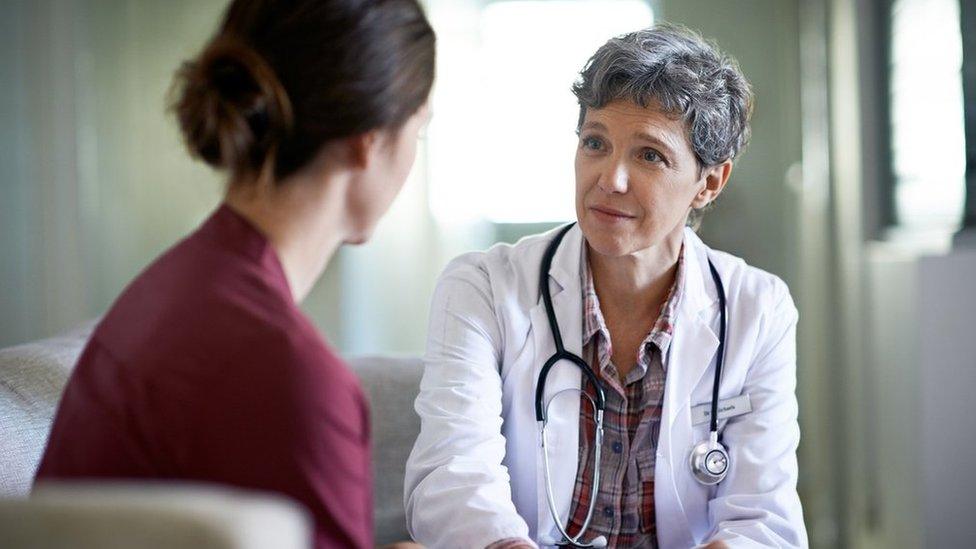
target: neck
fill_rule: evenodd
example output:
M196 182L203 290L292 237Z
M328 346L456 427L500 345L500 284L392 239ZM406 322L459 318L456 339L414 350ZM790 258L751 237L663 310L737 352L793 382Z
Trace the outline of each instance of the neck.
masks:
M674 282L678 259L683 241L683 227L679 227L658 244L631 254L617 257L612 257L599 254L592 247L588 247L588 259L594 283L602 308L613 311L626 311L629 316L636 314L636 318L656 318L661 305Z
M326 176L324 185L320 175L314 182L310 176L297 175L277 183L267 180L250 183L231 183L225 199L226 204L249 221L268 239L278 256L295 302L299 303L306 297L345 238L344 197L349 178L337 172Z

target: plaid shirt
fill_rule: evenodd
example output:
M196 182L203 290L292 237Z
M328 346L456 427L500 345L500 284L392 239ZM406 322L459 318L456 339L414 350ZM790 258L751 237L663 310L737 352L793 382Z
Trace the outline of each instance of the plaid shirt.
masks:
M611 362L612 350L610 335L600 308L584 246L583 352L603 384L606 400L603 449L600 467L601 481L592 519L583 540L589 540L598 535L606 536L609 547L657 548L654 500L654 472L656 449L659 434L666 373L665 357L673 334L673 325L682 294L684 273L684 247L680 250L674 282L653 327L639 348L636 365L621 382L616 365ZM592 486L594 414L588 399L581 395L579 463L567 532L573 535L579 532L587 512ZM583 390L595 399L595 390L584 376Z

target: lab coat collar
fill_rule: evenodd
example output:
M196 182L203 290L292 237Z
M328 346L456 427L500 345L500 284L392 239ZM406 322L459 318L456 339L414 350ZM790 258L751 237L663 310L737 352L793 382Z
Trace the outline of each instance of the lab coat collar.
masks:
M711 278L708 265L708 248L691 228L685 228L684 240L686 273L684 288L684 296L682 304L683 313L696 316L714 306L718 302L717 290Z
M571 286L579 287L581 291L582 272L581 268L582 250L584 239L578 223L570 228L557 249L550 267L550 279L556 282L559 288L552 288L553 296ZM547 246L562 227L549 232L550 237L545 238ZM563 317L556 316L561 320Z
M684 289L681 307L683 313L696 316L714 306L717 301L717 291L711 280L708 265L707 247L692 229L684 228L684 235L686 276L684 282ZM582 247L585 241L577 222L567 233L554 256L549 273L550 277L558 286L552 289L553 297L570 286L578 288L582 291ZM549 232L553 238L558 229ZM552 238L546 238L546 244L550 242Z

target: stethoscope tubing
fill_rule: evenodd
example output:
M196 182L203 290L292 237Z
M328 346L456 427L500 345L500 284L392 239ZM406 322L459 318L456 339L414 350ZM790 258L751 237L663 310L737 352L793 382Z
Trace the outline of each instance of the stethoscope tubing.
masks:
M708 262L710 271L716 286L719 302L720 316L719 339L711 403L710 430L710 436L715 436L718 432L718 407L720 384L725 354L725 348L727 324L727 305L724 285L713 263L709 260Z
M542 297L556 351L544 364L540 372L536 389L535 402L536 420L540 426L543 455L543 473L545 478L547 502L555 524L563 539L562 545L585 548L606 545L602 535L589 543L579 541L591 522L601 475L599 471L603 433L603 419L606 403L605 392L593 369L579 356L566 350L555 314L549 289L549 273L554 255L564 237L576 222L572 222L560 230L544 252L540 268L539 290ZM550 371L559 360L567 360L579 367L595 389L595 401L587 395L594 407L596 423L593 482L586 518L578 534L574 537L570 536L559 519L552 491L545 429L548 419L548 404L544 405L545 385ZM708 265L717 289L720 313L719 341L710 410L710 441L716 444L718 437L718 406L721 377L725 354L725 346L727 327L727 306L725 289L714 263L709 258Z
M570 223L559 231L545 252L542 261L539 286L556 351L544 364L539 376L539 381L536 388L535 407L537 421L545 423L546 419L546 412L543 405L545 390L545 384L550 370L559 360L569 360L579 367L596 389L596 410L601 412L605 411L605 393L602 386L597 377L588 364L580 357L566 350L564 346L559 327L552 303L552 299L549 289L549 272L552 260L559 244L565 235L576 223Z

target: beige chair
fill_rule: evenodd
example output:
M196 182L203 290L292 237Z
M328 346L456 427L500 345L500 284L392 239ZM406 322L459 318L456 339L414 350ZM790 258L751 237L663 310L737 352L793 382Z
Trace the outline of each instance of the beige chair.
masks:
M169 484L87 485L44 488L28 500L32 482L60 395L94 324L89 323L60 336L0 350L0 499L0 547L178 547L182 549L209 548L296 547L305 545L287 545L304 538L298 534L305 519L298 506L263 494L250 494L213 486L181 486ZM413 410L422 369L419 357L358 357L349 359L350 367L358 374L371 400L374 472L374 509L376 542L380 544L408 539L402 502L405 462L419 429L419 420ZM262 532L282 532L275 542L267 544ZM57 545L57 539L71 539L70 545Z

